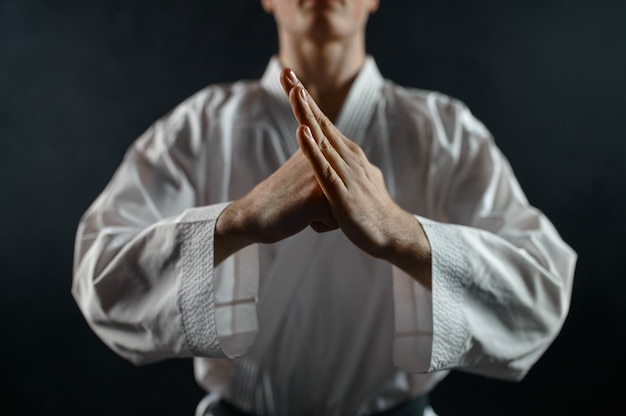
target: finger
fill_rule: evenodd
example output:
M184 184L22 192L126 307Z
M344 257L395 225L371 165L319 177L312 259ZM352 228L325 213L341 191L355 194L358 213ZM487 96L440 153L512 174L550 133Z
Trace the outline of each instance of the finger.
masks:
M286 95L289 96L291 89L297 86L302 86L302 84L293 71L289 68L286 68L281 71L279 78L281 84Z
M324 133L329 139L333 145L342 155L348 151L347 147L343 146L342 140L348 140L321 110L315 101L307 91L303 84L296 75L290 68L285 68L280 75L280 81L287 96L290 96L292 90L296 87L303 89L309 109L313 117L317 122ZM306 124L312 127L309 123L304 123L302 117L304 114L297 111L292 102L292 109L296 118L300 124Z
M347 140L325 115L320 112L322 118L316 118L308 102L314 101L303 87L296 87L290 93L290 103L295 116L297 120L300 124L309 126L318 145L322 149L338 172L344 178L347 173L346 169L350 166L358 162L358 157L349 149ZM338 154L339 159L331 158L327 150Z
M321 110L316 102L306 90L304 92L307 106L313 118L316 120L325 136L330 140L333 146L344 158L348 162L351 158L351 153L349 147L346 146L346 141L350 141Z
M308 104L302 93L305 90L299 87L293 89L290 94L290 101L296 113L301 114L301 125L306 125L311 133L317 148L321 151L326 159L344 182L349 174L349 168L343 156L337 151L329 137L325 135L321 127L308 108Z
M296 134L300 147L310 163L314 174L322 191L331 205L346 190L346 186L342 179L322 151L313 137L308 126L300 125Z
M306 97L308 95L303 88L295 88L290 91L289 98L293 113L297 121L301 125L306 125L311 129L313 136L318 144L320 143L325 136L323 129L313 114L311 110Z

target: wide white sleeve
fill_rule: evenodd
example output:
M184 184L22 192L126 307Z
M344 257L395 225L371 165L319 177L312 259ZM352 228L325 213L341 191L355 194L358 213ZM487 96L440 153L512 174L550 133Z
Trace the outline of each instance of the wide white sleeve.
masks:
M197 135L191 135L183 114L177 122L161 121L152 126L132 147L105 190L81 218L76 236L72 293L88 323L102 341L120 355L137 364L152 362L173 357L204 356L217 357L241 355L251 344L257 329L255 305L258 287L258 271L256 247L252 246L230 257L214 270L213 259L215 221L228 203L199 206L206 168L201 164L207 162Z
M523 377L548 347L560 330L569 310L576 254L563 240L544 214L529 204L507 162L484 127L463 106L454 106L452 126L441 126L439 142L432 147L433 154L446 154L436 161L429 182L432 218L417 216L430 242L432 253L432 293L426 290L394 267L394 290L396 314L396 336L394 340L394 363L409 372L420 372L459 369L488 376L515 380Z

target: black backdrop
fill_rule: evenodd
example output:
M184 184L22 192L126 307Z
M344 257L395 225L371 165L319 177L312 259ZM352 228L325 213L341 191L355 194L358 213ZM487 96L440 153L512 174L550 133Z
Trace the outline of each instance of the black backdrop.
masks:
M138 369L110 352L89 330L70 295L73 238L78 218L103 188L131 142L156 119L192 93L210 83L259 77L277 42L272 18L263 13L257 0L107 1L0 0L0 185L2 192L0 223L0 414L83 414L96 415L191 414L203 392L194 384L191 360L171 360ZM474 113L488 126L512 164L531 202L546 212L579 255L571 313L559 337L522 383L504 382L453 372L432 395L432 403L440 415L565 414L574 410L608 409L621 402L624 383L618 379L626 369L626 286L622 264L626 225L623 209L626 199L626 120L622 114L626 107L626 1L439 1L383 0L380 11L370 19L367 44L385 76L401 84L442 91L468 102Z

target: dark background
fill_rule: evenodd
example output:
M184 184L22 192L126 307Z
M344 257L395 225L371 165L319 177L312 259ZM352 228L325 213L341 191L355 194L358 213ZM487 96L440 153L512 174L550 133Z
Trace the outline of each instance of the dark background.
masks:
M130 143L154 121L206 84L260 76L277 43L272 18L263 13L258 0L110 1L0 0L0 186L2 193L0 224L0 414L190 415L203 394L193 380L191 360L173 360L137 368L113 354L89 330L70 295L73 240L78 218L104 187ZM624 210L626 198L626 104L626 1L447 1L382 0L380 11L369 20L368 46L385 76L405 85L438 90L462 99L489 128L511 162L530 201L544 211L579 254L571 312L560 335L522 383L510 383L459 373L450 374L431 397L439 415L563 414L594 409L590 414L600 414L623 402L626 343L626 285L623 265L626 229Z

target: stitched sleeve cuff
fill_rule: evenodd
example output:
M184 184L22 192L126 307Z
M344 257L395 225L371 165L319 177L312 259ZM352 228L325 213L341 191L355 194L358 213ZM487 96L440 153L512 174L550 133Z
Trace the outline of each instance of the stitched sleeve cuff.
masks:
M461 242L461 238L458 226L439 223L423 218L419 218L431 245L432 279L432 306L433 338L431 360L429 371L437 371L453 367L457 362L465 350L470 338L463 312L464 308L464 289L467 284L468 264Z
M224 356L218 339L215 312L213 260L213 238L216 219L229 203L224 203L205 207L188 209L183 215L179 225L178 239L180 238L181 277L178 291L179 305L181 312L183 328L189 348L194 355L201 356Z
M469 338L469 334L463 313L464 289L468 266L462 247L458 228L416 216L427 236L431 246L432 278L432 291L429 291L400 269L393 267L393 273L395 320L395 333L393 349L393 357L395 365L409 372L435 372L453 367L465 350Z

